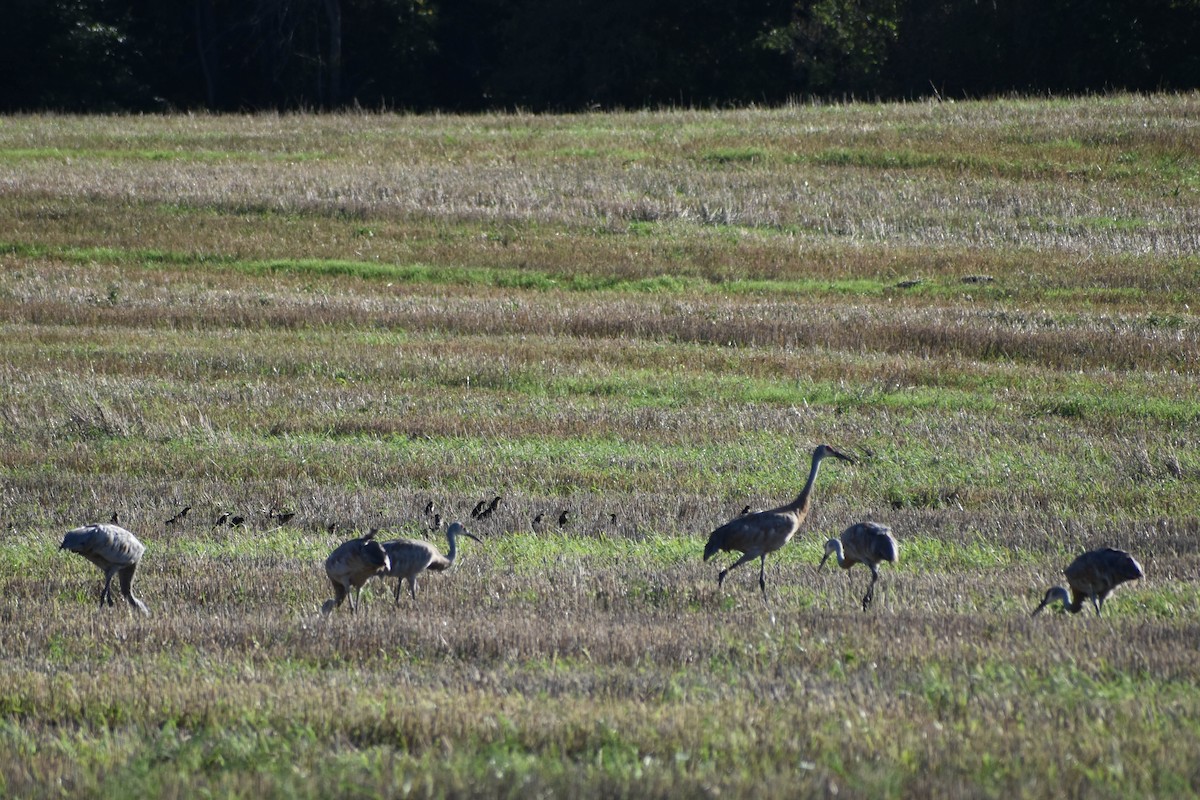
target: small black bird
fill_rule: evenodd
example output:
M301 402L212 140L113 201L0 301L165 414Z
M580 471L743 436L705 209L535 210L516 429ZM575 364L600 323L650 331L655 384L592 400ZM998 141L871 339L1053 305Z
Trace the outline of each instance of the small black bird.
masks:
M501 498L500 496L495 496L493 500L478 514L478 519L484 519L491 515L499 505Z
M239 515L240 516L234 516L228 521L232 527L236 527L241 526L244 522L244 517Z
M424 509L424 514L428 516L434 512L434 503L431 499L427 504Z
M118 512L114 511L111 516L110 519L111 524L119 525L119 517Z
M476 505L472 511L471 516L473 519L478 518L483 510L487 505L487 500L480 500Z
M184 519L191 507L186 505L184 508L170 518L166 520L164 524L169 525L173 525Z
M231 516L230 512L222 512L219 516L215 521L212 527L214 528L220 527L226 524Z
M569 515L569 510L563 509L561 513L558 518L558 523L559 527L564 527L568 523Z

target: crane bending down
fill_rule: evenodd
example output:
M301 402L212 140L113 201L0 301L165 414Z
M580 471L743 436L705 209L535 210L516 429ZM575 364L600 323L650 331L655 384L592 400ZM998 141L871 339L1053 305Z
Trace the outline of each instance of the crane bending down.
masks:
M371 577L387 570L390 566L387 554L382 544L374 539L378 530L372 530L366 536L348 541L335 548L325 562L326 572L334 588L335 597L325 602L321 609L323 614L328 614L349 596L351 612L356 612L358 605L353 590L360 594L362 585Z
M396 576L395 600L398 605L403 582L407 578L413 602L417 602L415 590L417 578L424 571L444 571L449 569L455 561L457 550L457 537L462 535L481 543L479 538L468 532L462 524L456 521L449 526L446 533L449 545L447 555L442 555L434 545L424 541L403 538L387 542L383 545L389 558L390 568L380 576Z
M847 527L838 538L831 538L826 542L824 555L817 569L822 569L831 554L835 554L838 566L848 570L856 564L863 563L870 569L872 576L871 582L867 592L862 599L862 608L865 612L873 599L874 588L879 576L877 566L881 561L895 563L898 559L898 545L888 526L874 522L860 522Z
M145 551L144 545L129 531L115 524L105 523L95 523L71 530L66 533L60 547L83 556L101 569L106 577L100 597L100 607L107 601L111 607L114 603L111 591L111 584L114 577L119 577L121 593L131 606L147 616L150 612L143 602L132 594L132 583L138 565Z
M806 518L810 507L811 493L822 459L831 456L854 464L853 459L825 444L815 447L807 481L801 492L792 502L777 508L740 515L711 532L702 557L706 561L721 551L737 551L743 554L739 559L718 574L718 587L722 586L725 578L731 570L755 558L760 558L759 587L766 602L765 577L765 556L783 547L792 537Z
M1102 548L1083 553L1071 562L1063 571L1070 588L1070 597L1064 587L1054 586L1047 591L1042 601L1033 611L1031 616L1035 616L1054 600L1059 600L1067 611L1074 613L1081 611L1085 599L1090 599L1097 615L1100 616L1104 602L1117 586L1124 582L1142 578L1144 574L1140 564L1127 552L1112 548Z

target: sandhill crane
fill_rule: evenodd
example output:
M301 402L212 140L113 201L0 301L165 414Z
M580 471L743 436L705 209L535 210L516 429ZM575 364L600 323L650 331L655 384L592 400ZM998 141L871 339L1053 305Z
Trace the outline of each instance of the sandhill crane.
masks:
M405 579L409 582L410 594L416 603L415 589L417 577L424 571L446 571L454 564L457 551L457 536L465 536L481 543L479 538L468 532L460 522L454 522L446 529L449 547L447 554L443 556L434 545L423 541L403 538L384 543L390 562L390 567L385 575L397 577L395 600L398 605L402 586Z
M853 459L827 445L823 444L814 448L809 476L801 492L791 503L772 509L740 515L711 532L702 556L706 562L720 551L736 551L744 553L739 559L718 574L718 587L722 586L726 575L735 568L755 558L760 558L759 584L765 602L765 556L783 547L792 537L808 514L812 490L822 459L831 456L853 463Z
M111 607L114 603L111 591L111 583L115 575L119 577L121 593L132 607L146 615L150 613L146 605L132 594L132 584L135 572L145 550L144 545L129 531L112 523L96 523L74 529L66 533L60 547L85 557L103 571L106 579L100 596L100 604L102 608L106 600Z
M865 612L872 601L875 585L879 577L877 567L881 561L895 563L898 559L898 545L888 526L873 522L860 522L847 527L838 538L831 538L826 542L824 555L818 567L822 568L831 554L836 554L837 565L847 570L856 564L863 563L871 570L872 578L867 592L862 599L862 608Z
M334 549L325 562L326 572L334 588L335 597L325 602L322 607L322 614L328 614L349 596L351 612L356 612L358 605L353 589L360 595L362 585L374 575L387 571L390 566L389 558L382 544L374 539L378 531L373 529L365 536L345 542Z
M1063 571L1070 589L1070 597L1064 588L1056 585L1047 591L1042 601L1033 611L1031 615L1036 615L1051 602L1059 600L1068 612L1077 613L1082 609L1085 598L1089 598L1099 617L1105 600L1117 586L1124 582L1142 578L1144 574L1140 565L1128 552L1107 547L1086 552L1074 559Z

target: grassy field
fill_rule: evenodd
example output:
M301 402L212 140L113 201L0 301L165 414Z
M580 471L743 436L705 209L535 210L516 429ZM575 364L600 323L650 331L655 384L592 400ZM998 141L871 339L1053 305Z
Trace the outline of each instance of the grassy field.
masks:
M0 796L489 797L1179 797L1200 795L1200 94L548 116L341 116L0 117ZM454 571L424 579L416 605L378 580L363 589L364 610L323 616L325 555L356 530L430 538L428 502L484 539L464 542ZM701 562L707 533L742 510L791 500L820 441L857 455L857 464L825 463L810 517L794 540L766 563L771 620L751 564L715 581L734 556ZM115 513L147 546L135 587L154 616L96 608L101 573L58 547L65 529ZM1076 552L1109 544L1135 553L1147 577L1116 592L1104 615L1028 614ZM902 546L866 614L858 607L869 573L816 568L825 539L863 518L891 524ZM499 493L497 513L473 524L470 508ZM243 527L213 526L222 510L246 516ZM265 516L272 506L297 512L284 526Z

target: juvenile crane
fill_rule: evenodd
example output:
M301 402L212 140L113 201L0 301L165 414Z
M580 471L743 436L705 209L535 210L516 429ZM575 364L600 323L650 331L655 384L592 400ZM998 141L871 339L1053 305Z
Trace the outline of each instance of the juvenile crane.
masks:
M1117 586L1127 581L1143 578L1144 574L1140 565L1130 554L1121 550L1107 547L1086 552L1074 559L1063 571L1070 589L1070 597L1066 589L1056 585L1047 591L1042 601L1033 611L1031 616L1035 616L1054 600L1059 600L1065 609L1073 614L1081 611L1085 599L1090 599L1097 615L1100 616L1104 602Z
M830 555L835 553L838 566L848 570L856 564L863 563L871 570L872 578L867 592L862 599L862 608L865 612L873 599L874 588L879 576L877 566L881 562L895 563L898 559L898 545L888 526L873 522L860 522L850 526L843 531L838 538L831 538L826 542L824 555L817 569L823 568Z
M810 507L811 494L822 460L830 456L852 463L853 459L823 443L814 449L810 471L807 481L800 493L792 502L774 509L742 514L711 532L702 557L706 562L720 551L736 551L744 553L739 559L718 574L718 587L722 586L725 578L731 570L755 558L760 558L759 586L766 602L765 579L765 556L782 548L792 537L806 518Z
M328 614L349 596L351 612L356 612L358 605L355 594L360 594L362 585L373 576L387 571L390 565L388 556L382 544L375 540L377 530L373 530L365 536L348 541L335 548L325 562L326 572L334 589L335 597L326 601L322 607L322 614Z
M390 561L390 568L383 575L396 577L395 600L398 605L403 582L407 579L413 601L416 602L415 589L417 578L424 571L444 571L449 569L455 561L457 550L457 537L462 535L481 543L479 538L468 532L460 522L454 522L447 529L449 548L446 555L442 555L434 545L423 541L403 538L387 542L383 544Z
M83 556L101 569L106 576L100 597L100 608L107 602L111 607L114 603L111 591L111 584L114 577L119 577L121 593L132 607L146 615L150 613L146 605L132 594L132 581L146 547L129 531L112 523L96 523L71 530L66 533L60 547Z

